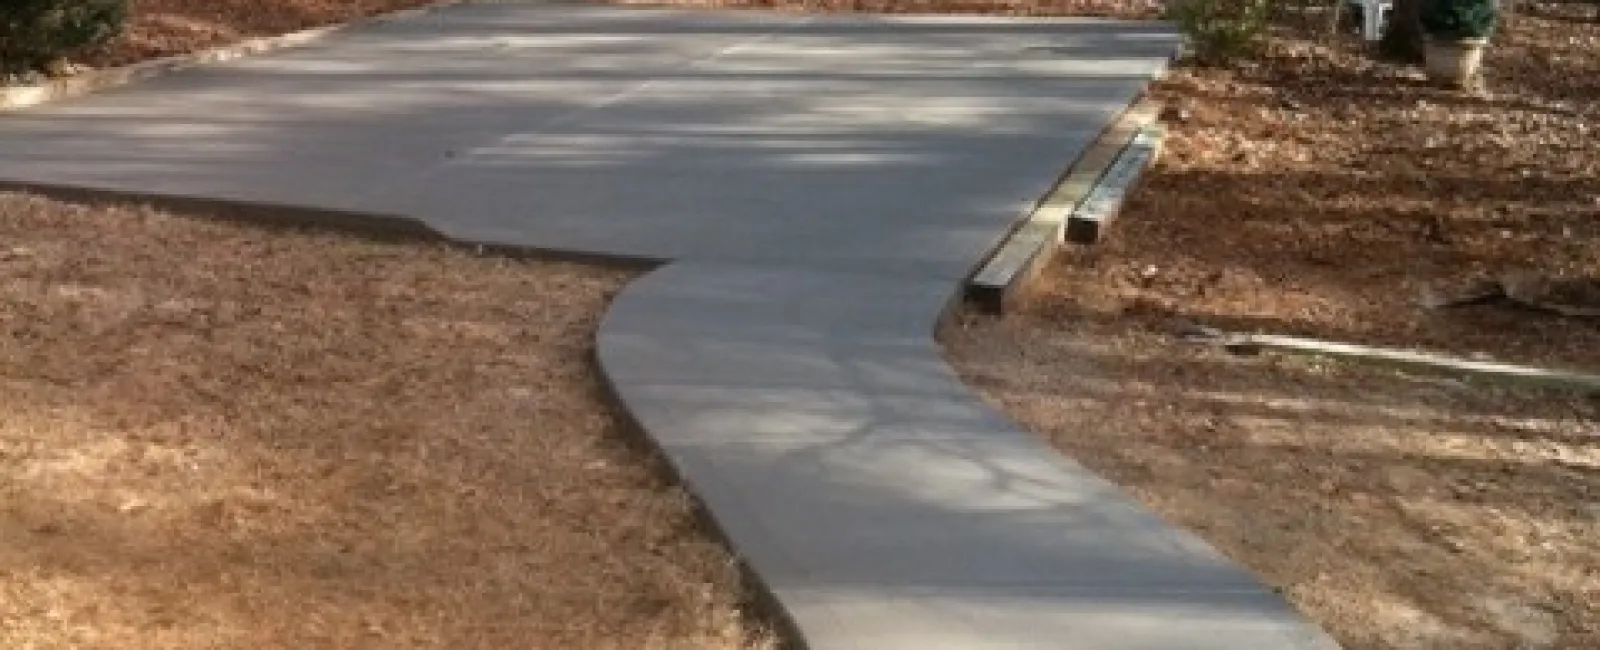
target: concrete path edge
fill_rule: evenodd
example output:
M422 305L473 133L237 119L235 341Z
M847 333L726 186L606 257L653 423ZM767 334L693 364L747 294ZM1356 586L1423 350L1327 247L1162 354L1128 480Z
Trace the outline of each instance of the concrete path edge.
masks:
M1168 524L1128 498L1122 490L1070 460L983 403L948 366L934 335L956 306L961 287L947 281L861 272L680 260L636 279L614 300L597 333L596 357L609 395L702 507L702 514L737 557L759 604L793 646L816 650L1011 649L1116 650L1337 650L1336 642L1305 620L1278 594L1195 536ZM996 490L988 479L972 480L975 466L1028 488Z

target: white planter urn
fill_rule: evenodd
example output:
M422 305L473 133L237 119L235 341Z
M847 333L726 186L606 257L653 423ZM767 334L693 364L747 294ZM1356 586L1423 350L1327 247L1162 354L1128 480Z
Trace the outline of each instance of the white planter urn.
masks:
M1425 68L1429 78L1438 83L1454 88L1470 88L1476 85L1482 65L1483 54L1489 43L1489 38L1471 38L1455 40L1442 40L1429 38L1426 43L1425 55L1426 59Z

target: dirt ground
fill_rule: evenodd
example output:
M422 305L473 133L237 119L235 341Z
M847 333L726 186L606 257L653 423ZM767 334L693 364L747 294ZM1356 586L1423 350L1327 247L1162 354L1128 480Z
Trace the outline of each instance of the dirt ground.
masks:
M965 379L1013 417L1091 469L1126 487L1164 517L1197 533L1278 588L1349 650L1591 650L1600 646L1600 400L1527 392L1492 391L1434 378L1409 377L1375 368L1280 356L1237 357L1214 348L1176 342L1166 332L1141 329L1113 316L1088 316L1073 320L1026 314L1001 320L971 316L945 333L948 352Z
M1497 37L1487 59L1487 96L1474 96L1431 88L1417 69L1375 63L1354 41L1284 30L1265 55L1232 70L1179 69L1153 93L1171 105L1164 157L1130 197L1109 241L1095 251L1063 256L1042 281L1037 312L1068 320L1081 313L1114 314L1146 322L1187 320L1231 330L1296 334L1369 344L1410 347L1600 373L1600 319L1566 318L1496 303L1430 310L1427 299L1479 280L1524 271L1553 278L1600 279L1600 25L1592 21L1592 6L1522 3L1524 13Z
M698 529L690 505L603 405L590 355L596 318L630 272L554 262L515 262L425 245L385 244L339 236L193 220L136 207L74 205L14 193L0 198L0 648L485 648L749 648L765 641L739 614L741 589L729 556Z

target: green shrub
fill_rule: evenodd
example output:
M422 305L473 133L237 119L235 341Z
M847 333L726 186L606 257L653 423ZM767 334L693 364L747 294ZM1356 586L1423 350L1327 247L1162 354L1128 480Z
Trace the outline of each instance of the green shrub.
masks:
M103 43L120 32L126 16L126 0L0 0L0 72L16 73L39 69L56 60L83 49Z
M1424 30L1430 37L1446 40L1454 40L1489 37L1495 28L1498 16L1496 0L1424 0L1420 18Z
M1241 56L1256 53L1262 45L1272 13L1272 0L1175 0L1169 4L1168 17L1174 21L1187 40L1194 56L1200 63L1209 65L1222 64Z

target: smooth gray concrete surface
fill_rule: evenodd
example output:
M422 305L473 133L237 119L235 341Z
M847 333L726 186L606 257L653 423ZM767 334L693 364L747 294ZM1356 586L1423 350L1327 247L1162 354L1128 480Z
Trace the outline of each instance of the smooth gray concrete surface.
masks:
M142 85L0 118L0 181L281 205L413 219L456 239L672 262L630 285L605 318L597 344L603 373L625 407L664 453L786 616L803 647L822 650L1057 648L1094 650L1327 649L1335 646L1253 577L1189 534L1172 527L977 400L944 362L932 332L968 271L1165 63L1176 39L1160 25L1075 20L843 17L526 4L465 5L345 33L304 49L184 72Z
M974 397L943 361L931 335L956 286L948 281L860 270L833 270L689 261L672 264L637 281L620 296L602 324L598 348L603 371L633 416L651 437L814 648L869 649L969 648L1122 650L1327 649L1337 647L1252 576L1191 535L1166 524L1110 484L1055 452Z
M893 265L956 279L967 267L1155 72L1174 45L1170 34L1157 26L1129 23L922 18L812 17L790 14L495 4L463 6L350 31L302 49L207 67L0 119L0 179L269 203L416 218L454 238L664 260L687 258Z
M1334 647L1321 632L1302 623L1278 595L1260 592L1228 592L1204 593L1097 590L1023 586L987 587L943 587L906 589L870 588L779 589L778 594L807 629L817 630L809 639L812 648L848 648L854 650L919 650L927 648L974 650L1241 650ZM916 620L914 629L905 623Z

